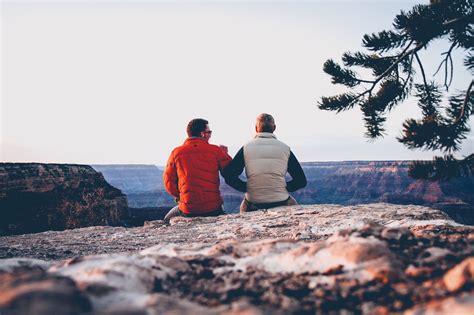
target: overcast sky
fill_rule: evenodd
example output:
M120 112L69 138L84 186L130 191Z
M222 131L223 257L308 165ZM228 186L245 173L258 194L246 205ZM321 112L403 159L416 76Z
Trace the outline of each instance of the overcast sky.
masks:
M402 9L408 10L415 4L429 1L374 1L240 2L225 1L213 2L105 1L1 2L1 57L2 63L0 157L2 161L97 164L120 163L145 163L163 165L172 149L184 142L186 123L194 117L208 118L213 133L211 143L228 145L231 156L254 135L254 121L258 113L267 112L275 116L277 127L276 136L290 146L300 161L408 159L432 158L433 152L410 151L394 139L400 134L404 118L420 117L413 99L395 109L388 118L386 137L370 143L363 135L364 129L359 109L337 115L316 109L318 98L342 92L345 88L332 85L329 76L322 71L323 62L330 57L339 60L342 52L360 50L362 35L390 28L394 16ZM432 44L429 50L421 54L428 76L432 75L442 58L440 53L447 50L448 42ZM451 90L466 89L471 77L462 65L463 51L454 53L455 77ZM472 131L458 157L474 152L474 137Z

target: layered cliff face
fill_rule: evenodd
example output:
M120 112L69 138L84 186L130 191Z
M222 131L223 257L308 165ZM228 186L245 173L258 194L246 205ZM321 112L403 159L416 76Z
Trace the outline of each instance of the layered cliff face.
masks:
M94 225L119 225L123 219L128 218L128 208L126 198L120 191L107 183L101 174L93 170L90 166L80 165L28 163L0 163L0 235L28 233L49 230L61 230Z
M52 231L31 235L0 237L0 268L0 312L7 314L50 314L59 312L63 314L360 314L471 314L474 307L474 228L457 224L440 211L424 207L383 204L345 206L327 205L283 207L246 214L203 218L173 218L169 226L160 221L153 221L137 228L109 227L91 227L59 232Z
M409 161L345 161L343 162L311 162L301 163L309 182L307 187L298 191L293 194L301 204L319 204L332 203L345 205L378 202L386 202L398 204L411 204L433 206L454 211L462 208L472 212L474 201L474 178L461 178L444 181L432 182L412 179L408 175ZM154 166L129 165L117 166L101 166L106 180L116 187L124 187L131 207L147 207L174 206L174 201L164 190L161 171ZM225 184L221 178L221 192L225 202L224 206L228 212L237 212L243 195Z
M401 204L433 205L437 203L463 203L474 204L474 178L460 178L447 181L438 181L434 182L423 180L414 180L408 176L409 161L348 161L346 162L321 162L303 163L303 168L308 179L308 184L306 188L294 194L304 202L315 203L358 204L379 201Z

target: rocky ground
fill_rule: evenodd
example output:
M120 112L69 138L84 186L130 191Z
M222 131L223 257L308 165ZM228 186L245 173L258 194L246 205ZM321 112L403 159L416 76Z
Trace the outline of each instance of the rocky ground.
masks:
M110 227L92 227L56 232L0 237L0 314L181 314L306 314L322 313L345 314L381 314L394 313L417 314L473 314L474 302L474 228L457 224L440 211L422 207L384 204L354 206L323 205L284 207L242 215L229 215L212 218L174 218L169 227L161 221L146 222L143 227L130 228Z

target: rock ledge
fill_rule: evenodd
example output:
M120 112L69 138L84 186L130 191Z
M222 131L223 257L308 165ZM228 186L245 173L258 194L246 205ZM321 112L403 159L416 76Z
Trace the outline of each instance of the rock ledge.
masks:
M348 207L328 205L284 207L242 215L229 215L212 218L175 218L168 227L161 221L152 221L138 228L92 227L63 231L4 237L0 237L0 291L0 311L4 314L48 314L60 308L62 314L297 314L305 313L366 314L404 313L409 314L442 314L454 309L459 314L468 314L474 307L474 228L454 223L442 212L425 207L372 204Z

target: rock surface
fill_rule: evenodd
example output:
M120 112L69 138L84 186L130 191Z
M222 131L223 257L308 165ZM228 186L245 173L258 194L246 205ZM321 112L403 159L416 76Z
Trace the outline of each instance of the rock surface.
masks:
M53 305L64 308L64 313L123 314L299 314L303 313L368 314L406 313L411 314L443 314L455 309L458 314L468 314L474 308L474 294L472 264L474 257L474 228L452 222L443 212L424 207L372 204L360 206L343 206L328 205L283 207L253 213L205 218L174 218L169 226L160 221L151 221L138 228L106 227L92 227L56 232L0 237L0 285L0 313L18 314L21 305L21 314L47 314ZM36 312L26 296L39 297L34 299L44 312ZM63 303L58 297L58 292L62 293Z
M108 184L100 173L93 170L90 166L82 165L26 163L0 163L0 235L28 233L49 230L60 230L95 225L118 225L128 217L128 209L126 197L117 189Z

